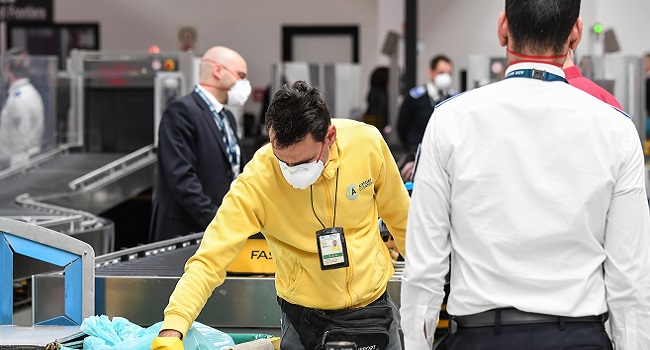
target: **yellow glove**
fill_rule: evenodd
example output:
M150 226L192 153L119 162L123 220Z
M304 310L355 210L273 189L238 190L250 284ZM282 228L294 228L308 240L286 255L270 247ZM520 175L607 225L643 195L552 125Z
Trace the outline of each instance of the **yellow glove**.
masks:
M153 341L150 348L152 350L184 350L183 342L179 338L173 337L156 337Z

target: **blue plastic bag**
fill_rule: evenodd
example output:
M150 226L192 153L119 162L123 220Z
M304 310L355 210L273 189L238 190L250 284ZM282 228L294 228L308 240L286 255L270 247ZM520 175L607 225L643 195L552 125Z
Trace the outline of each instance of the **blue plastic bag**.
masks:
M149 350L152 342L159 332L162 326L162 322L157 323L147 328L143 328L121 317L114 317L112 322L106 315L89 317L84 320L81 326L81 331L89 335L84 341L83 349L96 350L116 350L120 349L143 350ZM223 347L235 345L232 338L227 334L195 321L183 340L184 346L186 350L219 350Z

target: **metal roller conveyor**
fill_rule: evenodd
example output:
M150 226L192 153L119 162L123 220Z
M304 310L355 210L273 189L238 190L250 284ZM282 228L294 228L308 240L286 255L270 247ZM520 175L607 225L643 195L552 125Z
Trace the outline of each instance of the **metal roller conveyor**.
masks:
M194 59L192 52L176 52L152 54L137 52L107 52L72 50L66 72L56 73L55 63L42 79L66 109L65 115L51 111L48 115L53 129L44 131L44 153L14 155L9 159L0 159L0 166L11 166L6 170L0 171L0 216L34 224L66 234L90 244L98 256L112 252L115 244L115 231L113 221L97 216L107 214L113 207L119 212L121 203L146 208L145 200L129 201L153 187L155 166L157 159L154 147L157 123L167 103L184 94L193 85ZM53 266L32 261L19 255L13 282L34 274L58 270Z
M175 286L183 272L184 263L197 249L203 235L200 233L129 249L97 257L96 262L96 314L124 317L137 324L147 326L163 320L162 313ZM199 316L197 321L225 331L244 332L248 331L263 332L279 335L280 329L280 311L277 302L273 275L255 275L253 276L228 276L225 282L215 290ZM36 275L33 281L34 322L39 322L61 312L61 304L51 302L63 296L63 279L58 274ZM395 273L388 286L389 294L399 306L400 298L400 285L403 263L399 263Z
M69 147L65 146L39 156L23 166L0 173L0 216L35 224L64 233L90 244L99 256L113 251L114 243L114 228L112 222L95 215L112 207L133 196L152 185L156 158L152 145L129 154L117 153L76 153L71 151ZM53 270L52 266L18 257L14 278L21 278L33 274Z
M36 160L20 168L7 172L0 173L0 216L22 216L41 215L45 213L35 208L27 208L14 200L20 195L27 193L32 197L70 192L68 183L102 166L118 159L125 154L103 154L71 153L69 148L63 147L40 157Z

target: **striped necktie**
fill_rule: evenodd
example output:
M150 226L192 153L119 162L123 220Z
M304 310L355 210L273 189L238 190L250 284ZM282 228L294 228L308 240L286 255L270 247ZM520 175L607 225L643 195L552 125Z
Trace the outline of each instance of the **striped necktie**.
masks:
M221 123L217 122L218 126L223 126L222 130L224 144L227 146L227 151L229 155L229 161L231 165L233 174L233 180L239 174L240 170L240 148L237 142L237 140L226 114L225 109L221 109L223 110L217 114L220 119Z

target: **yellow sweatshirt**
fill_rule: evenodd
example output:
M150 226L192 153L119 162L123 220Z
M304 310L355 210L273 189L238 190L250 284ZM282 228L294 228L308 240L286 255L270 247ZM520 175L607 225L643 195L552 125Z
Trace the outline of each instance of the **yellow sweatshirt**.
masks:
M243 247L249 236L261 231L268 243L276 268L275 282L278 295L291 303L316 308L331 310L365 306L380 297L394 271L388 251L379 234L378 217L383 219L394 238L401 253L405 255L405 235L409 198L392 155L381 135L375 127L351 120L333 119L332 123L337 127L337 137L322 175L313 185L313 205L316 213L325 226L331 227L333 223L336 174L338 169L338 198L336 208L336 226L343 227L348 251L349 267L330 270L321 270L315 232L323 228L312 210L309 188L304 190L294 189L284 178L269 144L260 148L232 185L215 217L207 229L198 251L186 263L185 272L176 287L165 310L163 329L175 329L185 334L215 288L224 282L227 268Z

